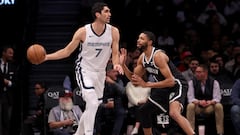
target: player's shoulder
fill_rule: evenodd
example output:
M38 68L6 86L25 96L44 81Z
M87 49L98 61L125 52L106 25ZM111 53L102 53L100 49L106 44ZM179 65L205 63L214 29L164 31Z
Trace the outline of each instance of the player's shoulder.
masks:
M81 35L86 33L86 27L82 26L83 27L79 27L76 32L76 34Z
M115 32L119 33L119 29L117 27L110 24L108 24L111 28L113 32Z
M166 55L166 52L164 50L160 49L155 49L154 53L155 57L157 55L162 55L162 56Z
M162 59L168 60L168 57L165 51L163 50L159 49L155 51L154 55L154 59L161 59L164 60Z

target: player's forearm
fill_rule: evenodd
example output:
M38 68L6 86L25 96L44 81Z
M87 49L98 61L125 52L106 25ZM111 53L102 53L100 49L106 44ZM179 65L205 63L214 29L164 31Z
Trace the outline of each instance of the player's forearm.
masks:
M65 58L69 56L69 55L64 49L60 49L62 50L59 50L53 53L49 54L46 55L45 61L48 60L57 60Z
M175 81L173 80L162 80L164 81L154 82L147 82L145 87L156 88L164 88L173 87L175 85Z
M125 63L124 65L122 65L124 72L124 73L129 80L131 80L131 78L133 74L134 73L130 71L126 65Z
M113 49L112 52L112 61L113 65L118 65L119 63L119 58L118 51L115 50L117 49Z

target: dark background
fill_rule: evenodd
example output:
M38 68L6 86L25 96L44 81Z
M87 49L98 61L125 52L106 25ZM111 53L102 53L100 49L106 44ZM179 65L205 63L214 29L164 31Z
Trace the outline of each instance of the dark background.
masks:
M26 58L26 50L31 44L38 43L43 45L48 53L52 52L64 47L71 39L74 32L83 25L92 21L90 11L90 7L96 0L15 0L15 5L0 5L0 46L9 45L13 46L15 49L15 60L19 67L19 88L15 93L15 100L14 127L18 127L14 133L20 132L21 124L22 121L36 105L37 98L35 97L33 87L34 83L39 80L45 80L48 84L48 86L57 85L61 85L64 78L73 68L74 59L76 56L76 51L68 58L56 61L49 61L39 65L31 65ZM161 34L164 29L167 28L176 41L176 47L184 38L183 27L178 24L176 18L175 18L177 10L185 10L186 14L190 18L198 15L203 11L210 0L196 0L197 4L189 0L185 0L187 4L179 6L174 5L171 0L105 0L111 9L112 15L111 23L119 28L121 36L120 45L125 47L131 50L135 48L137 36L141 30L151 30L157 35ZM219 12L223 13L223 7L228 3L224 0L212 0L218 8ZM229 19L230 24L234 21L237 17L233 17ZM229 31L231 26L229 26ZM198 27L197 29L202 29Z

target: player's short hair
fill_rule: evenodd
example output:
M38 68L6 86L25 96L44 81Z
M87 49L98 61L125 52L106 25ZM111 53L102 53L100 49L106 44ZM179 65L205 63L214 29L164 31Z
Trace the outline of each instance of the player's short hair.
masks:
M144 31L141 33L143 33L147 36L150 41L151 39L154 45L156 41L156 37L154 33L149 31Z
M98 2L94 3L93 7L92 5L91 13L94 20L96 19L95 13L98 13L96 12L101 13L101 11L105 8L103 7L108 6L106 3L102 2Z

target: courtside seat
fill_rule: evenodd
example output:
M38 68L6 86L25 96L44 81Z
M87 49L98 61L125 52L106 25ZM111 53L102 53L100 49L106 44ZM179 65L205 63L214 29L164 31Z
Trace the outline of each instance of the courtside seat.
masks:
M74 104L79 106L82 111L86 110L85 109L85 104L86 104L82 97L82 93L79 87L78 87L74 89L73 92L73 102Z
M65 90L63 86L52 86L51 88L50 86L44 94L44 103L45 101L44 108L44 120L45 118L44 123L44 135L49 135L52 133L50 132L49 131L48 120L48 116L49 112L51 109L52 108L58 105L59 103L59 93L60 91L64 91Z
M198 126L200 125L204 125L205 127L205 135L215 135L217 134L216 127L215 118L215 114L214 113L210 114L199 114L195 116L195 121L196 119L195 125L195 129L198 134Z

